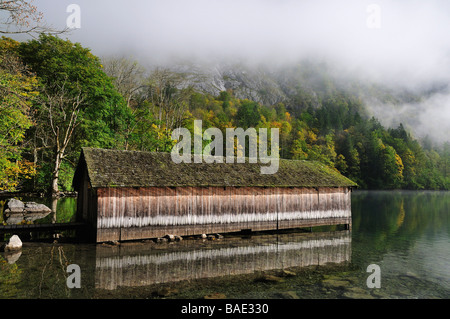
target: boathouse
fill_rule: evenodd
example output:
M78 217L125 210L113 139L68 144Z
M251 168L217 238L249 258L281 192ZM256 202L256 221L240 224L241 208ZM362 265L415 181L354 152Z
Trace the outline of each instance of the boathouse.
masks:
M77 221L86 222L91 227L94 241L99 242L115 240L120 241L162 237L168 233L181 236L233 232L244 230L258 231L343 224L351 228L351 192L356 184L332 169L318 162L280 159L278 171L274 174L261 174L260 163L173 163L170 153L129 151L83 148L76 170L73 182L74 189L78 192Z

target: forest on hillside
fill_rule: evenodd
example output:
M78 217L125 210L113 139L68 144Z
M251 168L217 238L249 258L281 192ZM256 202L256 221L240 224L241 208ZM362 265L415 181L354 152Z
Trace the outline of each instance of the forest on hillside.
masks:
M202 120L204 130L210 127L220 128L225 135L225 129L233 127L250 128L280 128L280 158L303 160L317 160L339 171L365 189L421 189L450 190L450 143L440 145L420 142L401 124L397 127L384 127L377 118L368 115L366 105L360 97L342 89L324 76L321 88L311 93L301 82L295 87L288 100L271 104L237 97L232 88L215 95L198 89L191 83L202 80L187 72L179 72L160 67L146 70L136 62L122 58L99 58L80 44L51 35L42 34L37 39L19 42L4 36L0 41L0 191L53 192L72 191L72 179L82 147L95 147L113 149L170 152L175 143L170 136L175 128L184 127L193 132L193 120Z

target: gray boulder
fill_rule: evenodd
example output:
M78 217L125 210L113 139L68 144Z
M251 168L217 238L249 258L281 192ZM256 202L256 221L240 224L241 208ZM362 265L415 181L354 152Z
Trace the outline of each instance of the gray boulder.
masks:
M33 202L26 202L24 206L25 213L45 214L51 212L51 209L48 207L46 205Z
M13 199L9 199L5 206L4 213L4 217L7 224L18 224L24 221L27 222L32 222L38 219L44 218L51 213L51 209L45 205L33 202L23 202L19 200L11 198Z
M23 213L25 206L25 205L22 201L12 198L14 199L9 199L5 206L4 214L17 213Z
M1 250L5 252L16 251L21 250L22 246L22 242L19 237L20 236L14 235L9 239L9 241L3 245Z

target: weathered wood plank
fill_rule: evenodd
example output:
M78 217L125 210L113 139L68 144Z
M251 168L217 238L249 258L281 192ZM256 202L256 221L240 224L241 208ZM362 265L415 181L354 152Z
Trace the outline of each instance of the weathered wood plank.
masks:
M267 188L235 187L196 187L160 188L154 187L144 188L107 188L98 190L97 217L99 228L125 228L120 232L106 232L100 237L104 238L108 233L115 237L132 238L139 235L128 235L131 231L127 228L146 229L145 236L160 234L161 232L172 233L176 230L186 235L193 235L201 233L236 231L243 229L261 230L283 228L298 227L303 219L315 219L346 218L351 217L350 191L345 188ZM139 233L136 229L131 232ZM149 230L153 227L154 231Z

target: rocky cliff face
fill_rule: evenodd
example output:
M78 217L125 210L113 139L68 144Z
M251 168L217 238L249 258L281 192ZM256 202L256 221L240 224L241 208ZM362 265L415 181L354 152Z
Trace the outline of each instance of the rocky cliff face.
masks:
M275 66L267 64L251 65L244 63L228 63L212 64L190 63L180 63L170 67L173 71L186 74L189 80L189 84L201 92L217 96L221 91L232 90L235 97L242 99L249 99L267 105L272 105L282 102L286 104L293 103L298 95L307 96L311 106L316 107L320 104L318 96L331 89L335 89L338 82L334 75L336 71L331 71L328 66L308 62L281 66Z
M243 64L199 65L201 64L186 64L173 67L173 71L187 73L191 85L199 91L217 96L221 91L232 90L236 97L242 99L248 99L259 102L263 104L270 105L285 101L289 96L289 89L280 77L278 72L272 71L263 66L255 67L244 66Z

